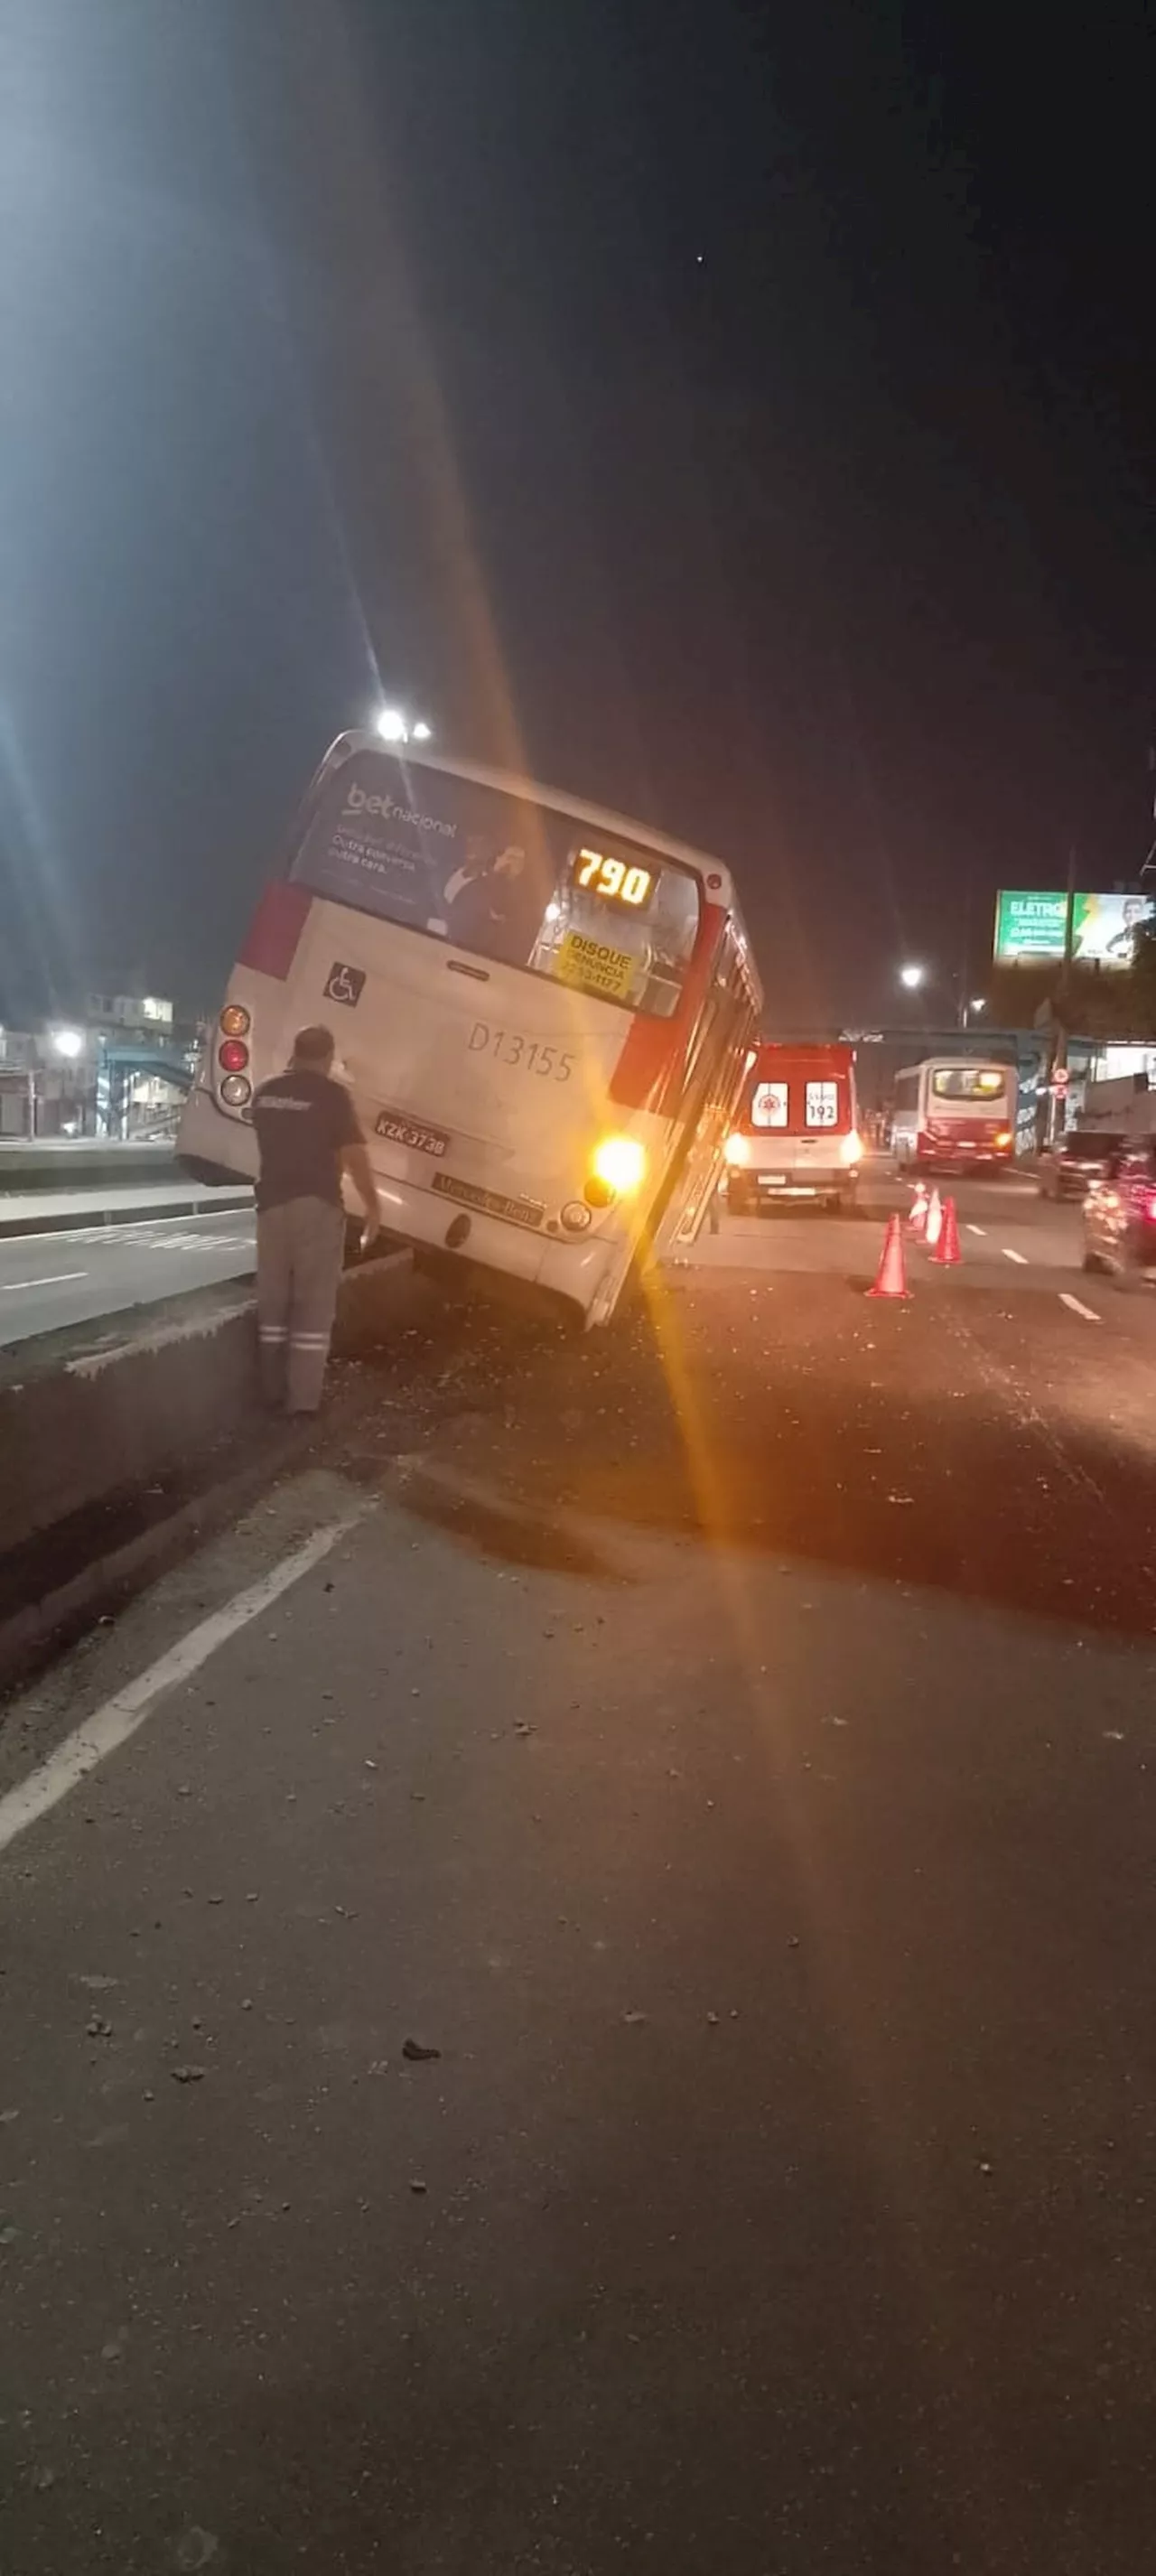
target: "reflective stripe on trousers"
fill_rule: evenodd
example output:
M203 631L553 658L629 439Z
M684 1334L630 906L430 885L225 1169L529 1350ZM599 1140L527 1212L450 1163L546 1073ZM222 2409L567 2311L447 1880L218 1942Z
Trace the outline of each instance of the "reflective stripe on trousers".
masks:
M291 1411L315 1411L321 1398L342 1263L345 1221L342 1209L315 1197L302 1197L260 1212L257 1221L257 1305L262 1391L269 1402L285 1402Z

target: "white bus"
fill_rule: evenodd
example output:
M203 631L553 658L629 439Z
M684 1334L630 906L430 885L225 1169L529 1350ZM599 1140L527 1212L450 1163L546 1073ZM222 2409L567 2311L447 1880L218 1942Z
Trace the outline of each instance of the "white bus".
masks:
M991 1171L1009 1166L1015 1153L1017 1074L1014 1065L965 1056L931 1058L896 1075L891 1143L899 1169L915 1168L927 1172Z
M285 1064L297 1028L327 1023L370 1147L383 1226L426 1253L519 1277L578 1309L588 1325L608 1320L639 1248L693 1240L712 1196L762 997L728 872L710 858L584 802L489 768L389 751L371 734L345 733L322 761L295 827L286 876L267 887L232 977L177 1139L183 1167L200 1177L254 1176L253 1089Z

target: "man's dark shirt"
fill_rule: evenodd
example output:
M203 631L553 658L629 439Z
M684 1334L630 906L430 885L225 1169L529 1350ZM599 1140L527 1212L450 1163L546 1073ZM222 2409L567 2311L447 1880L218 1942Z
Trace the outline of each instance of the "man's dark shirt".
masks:
M314 1197L340 1206L342 1149L363 1141L352 1103L343 1085L312 1069L293 1068L259 1087L253 1103L253 1121L258 1140L260 1166L256 1197L259 1212L301 1197Z

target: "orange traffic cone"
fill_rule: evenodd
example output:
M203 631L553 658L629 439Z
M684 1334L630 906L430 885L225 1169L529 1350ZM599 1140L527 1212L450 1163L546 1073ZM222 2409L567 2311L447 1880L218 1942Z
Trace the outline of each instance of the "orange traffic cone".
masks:
M934 1186L931 1193L923 1236L923 1240L927 1249L932 1252L938 1243L942 1227L942 1209L938 1187Z
M875 1282L867 1293L872 1298L907 1299L910 1295L906 1281L901 1218L896 1213L888 1219L882 1255Z
M929 1205L928 1192L924 1182L921 1178L916 1185L914 1198L908 1217L909 1230L914 1238L921 1240L925 1237Z
M944 1205L940 1238L930 1258L939 1266L953 1266L959 1264L962 1258L956 1207L953 1197L948 1197Z

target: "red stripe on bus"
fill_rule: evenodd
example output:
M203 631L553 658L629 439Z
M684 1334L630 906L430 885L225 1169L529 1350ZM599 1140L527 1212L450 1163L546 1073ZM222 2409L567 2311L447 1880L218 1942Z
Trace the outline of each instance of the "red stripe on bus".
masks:
M286 978L292 965L301 933L310 910L312 898L308 889L283 881L275 881L266 887L253 917L238 963L281 980Z
M685 1061L687 1050L709 988L727 916L723 907L706 904L678 1009L669 1020L639 1014L634 1018L610 1083L610 1097L618 1106L638 1110L657 1110L672 1072Z

